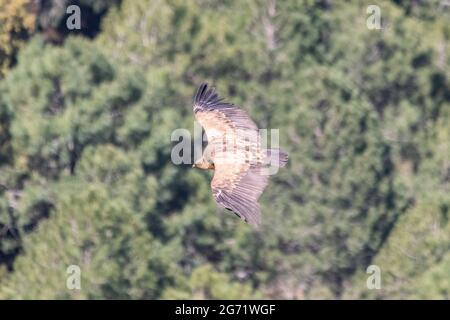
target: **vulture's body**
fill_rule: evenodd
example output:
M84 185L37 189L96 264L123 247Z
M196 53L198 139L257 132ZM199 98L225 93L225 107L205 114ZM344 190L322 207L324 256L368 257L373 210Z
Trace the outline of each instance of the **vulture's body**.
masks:
M213 89L208 89L207 84L202 84L195 95L193 108L196 120L201 124L207 134L208 144L201 159L197 160L193 166L197 168L215 170L211 185L213 196L218 204L232 211L247 222L255 226L260 225L260 208L258 200L267 184L269 176L268 166L274 166L283 167L287 161L287 154L279 149L261 149L260 138L258 128L245 111L232 104L224 102Z

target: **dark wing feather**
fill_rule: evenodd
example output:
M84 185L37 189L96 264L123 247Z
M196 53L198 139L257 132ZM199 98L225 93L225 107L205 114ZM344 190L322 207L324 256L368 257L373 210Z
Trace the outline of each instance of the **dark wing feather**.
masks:
M199 88L194 98L194 102L193 111L198 122L202 125L205 130L209 140L219 135L231 130L249 131L256 135L258 129L256 125L246 112L238 107L230 103L224 102L222 98L217 93L214 88L208 88L207 84L203 83Z
M214 176L211 185L213 195L217 203L235 213L248 223L256 227L260 225L261 218L260 207L258 201L264 189L268 183L268 176L261 173L261 167L253 165L219 165L216 166Z

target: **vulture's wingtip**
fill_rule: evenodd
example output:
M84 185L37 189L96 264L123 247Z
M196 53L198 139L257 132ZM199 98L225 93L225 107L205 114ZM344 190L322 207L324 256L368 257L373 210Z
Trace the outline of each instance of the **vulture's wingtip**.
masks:
M206 82L202 82L204 83L201 83L194 97L194 112L198 111L199 109L206 108L213 108L220 103L223 99L219 96L214 87L209 87L208 83Z

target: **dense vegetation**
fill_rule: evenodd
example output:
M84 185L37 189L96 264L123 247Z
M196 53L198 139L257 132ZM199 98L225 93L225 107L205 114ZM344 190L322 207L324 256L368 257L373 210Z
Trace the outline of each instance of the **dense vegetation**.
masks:
M367 8L374 1L204 0L43 1L39 8L34 1L0 1L0 298L294 298L298 299L335 298L450 298L450 6L444 1L376 1L381 10L381 30L366 28ZM209 183L212 174L171 163L171 132L178 128L193 129L192 96L197 85L204 80L214 84L222 95L247 110L261 128L279 128L281 146L290 153L289 165L273 178L262 198L263 230L254 230L231 214L218 209L212 198ZM81 6L82 28L75 32L65 29L66 7L73 2ZM382 289L368 290L366 269L371 263L381 267ZM81 268L81 290L66 289L67 267L75 264Z

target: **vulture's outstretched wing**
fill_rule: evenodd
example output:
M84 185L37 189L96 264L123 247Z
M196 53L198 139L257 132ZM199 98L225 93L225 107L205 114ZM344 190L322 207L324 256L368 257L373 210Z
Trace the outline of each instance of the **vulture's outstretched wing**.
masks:
M214 176L211 183L212 193L217 203L226 208L234 212L244 220L252 225L256 226L260 226L261 216L258 200L268 182L268 176L260 173L260 167L252 165L251 166L237 165L222 165L218 164L215 168Z
M195 96L194 101L193 109L196 120L200 123L205 130L209 142L211 142L216 138L222 138L227 132L231 135L235 134L236 131L242 131L257 138L258 132L258 128L245 111L234 105L223 101L213 88L208 89L208 85L204 82L199 88ZM242 137L236 136L237 140Z

